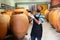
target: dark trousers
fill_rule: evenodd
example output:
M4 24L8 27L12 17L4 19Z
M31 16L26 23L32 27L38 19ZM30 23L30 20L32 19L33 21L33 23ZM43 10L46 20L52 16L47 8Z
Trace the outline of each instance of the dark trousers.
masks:
M41 37L39 37L31 36L31 40L36 40L37 37L37 40L41 40Z

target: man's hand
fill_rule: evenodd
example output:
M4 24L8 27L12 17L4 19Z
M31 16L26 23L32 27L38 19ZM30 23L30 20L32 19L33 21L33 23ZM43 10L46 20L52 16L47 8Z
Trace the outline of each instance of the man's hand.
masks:
M35 18L31 13L27 13L29 14L27 15L33 19Z

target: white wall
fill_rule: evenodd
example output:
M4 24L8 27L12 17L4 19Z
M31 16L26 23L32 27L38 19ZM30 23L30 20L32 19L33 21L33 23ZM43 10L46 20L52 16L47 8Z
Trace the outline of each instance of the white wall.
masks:
M35 2L39 2L41 5L41 2L50 2L50 0L15 0L16 3L22 3L31 2L31 3ZM19 7L23 7L27 9L29 8L30 4L20 4ZM50 6L49 4L48 6Z
M0 0L0 3L6 4L11 6L15 6L15 0Z
M5 4L12 6L15 6L15 0L5 0Z
M36 5L34 4L19 4L18 7L24 7L25 9L29 9L29 7L33 6L31 5Z
M0 4L1 2L1 0L0 0Z
M18 2L50 2L50 0L0 0L0 2L11 6L15 6L15 3ZM21 5L19 6L23 6L28 9L29 3L28 5L24 4L25 5Z
M18 5L18 7L25 7L23 8L28 9L29 5L24 4L22 5Z
M0 0L1 3L5 3L5 0Z
M14 0L17 2L50 2L50 0Z

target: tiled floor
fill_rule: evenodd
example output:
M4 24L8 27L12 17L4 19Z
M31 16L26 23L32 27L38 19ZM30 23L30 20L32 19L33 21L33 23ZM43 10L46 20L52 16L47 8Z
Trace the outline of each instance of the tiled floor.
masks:
M45 21L43 24L43 33L42 40L60 40L60 33L57 33L55 29L53 29L51 25L49 25L51 24ZM32 23L31 25L30 23L29 28L27 33L29 34L24 37L28 38L25 40L30 40L30 34L32 26Z

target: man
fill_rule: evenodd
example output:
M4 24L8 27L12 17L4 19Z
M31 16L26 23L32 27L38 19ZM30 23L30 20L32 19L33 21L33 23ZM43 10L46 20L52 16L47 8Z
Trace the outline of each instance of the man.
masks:
M31 14L28 15L33 19L33 25L31 33L31 40L35 40L37 37L37 40L41 40L42 34L42 24L44 20L44 17L41 13L42 7L40 5L40 8L37 8L37 14L34 15L34 16Z

